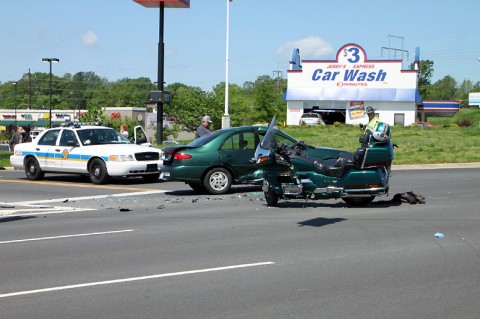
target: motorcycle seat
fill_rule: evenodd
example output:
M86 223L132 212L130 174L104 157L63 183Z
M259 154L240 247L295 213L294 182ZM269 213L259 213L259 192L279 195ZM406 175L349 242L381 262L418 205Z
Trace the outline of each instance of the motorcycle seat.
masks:
M336 177L340 177L344 175L344 173L350 169L355 167L355 155L351 153L345 152L341 152L337 158L322 160L316 160L314 163L314 168L317 173L328 176Z

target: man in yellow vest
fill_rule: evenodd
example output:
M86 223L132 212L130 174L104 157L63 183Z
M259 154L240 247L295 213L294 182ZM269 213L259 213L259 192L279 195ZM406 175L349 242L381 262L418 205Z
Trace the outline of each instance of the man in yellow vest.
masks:
M375 117L375 109L372 108L374 107L368 106L366 108L366 112L369 119L369 121L367 125L360 124L360 129L363 130L368 130L373 133L375 129L376 126L380 121L376 115Z

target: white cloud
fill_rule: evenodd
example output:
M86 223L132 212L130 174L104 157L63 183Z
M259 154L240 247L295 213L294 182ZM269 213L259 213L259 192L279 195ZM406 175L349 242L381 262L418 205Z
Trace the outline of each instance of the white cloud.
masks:
M280 55L287 57L291 60L291 56L293 49L298 48L302 57L309 60L313 59L317 59L330 57L334 52L332 46L320 37L311 36L307 38L299 40L288 42L282 45L277 51Z
M98 36L97 38L96 34L91 31L87 31L82 37L82 41L85 46L94 46L96 45L98 41Z

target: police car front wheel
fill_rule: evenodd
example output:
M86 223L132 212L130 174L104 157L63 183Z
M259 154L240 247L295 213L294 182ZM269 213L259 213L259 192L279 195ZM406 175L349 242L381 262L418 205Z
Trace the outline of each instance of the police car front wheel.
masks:
M110 177L109 177L105 163L100 159L93 159L89 166L89 177L92 183L97 184L104 184L108 181Z

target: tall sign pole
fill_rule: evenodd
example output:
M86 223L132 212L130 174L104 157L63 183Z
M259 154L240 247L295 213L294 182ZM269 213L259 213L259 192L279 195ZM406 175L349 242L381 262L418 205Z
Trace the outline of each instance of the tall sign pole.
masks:
M157 89L163 94L164 90L164 2L160 2L159 30L158 57L157 85ZM156 135L157 144L163 144L163 123L164 107L163 98L156 102L157 110L157 117L156 121L157 131L157 137Z
M229 113L229 42L230 8L230 3L234 0L226 0L227 9L226 14L226 63L225 67L226 71L225 82L225 107L224 105L225 112L222 118L222 128L230 128L231 119Z
M164 112L163 108L164 104L164 8L190 8L190 0L132 0L135 2L147 8L159 8L160 13L159 18L159 31L158 54L157 86L157 92L151 92L150 101L155 102L157 107L157 118L156 120L157 132L156 136L157 144L163 144L163 116Z
M58 63L60 60L57 58L42 58L42 62L44 62L49 63L50 69L49 73L50 77L50 91L49 110L49 128L52 128L52 63L54 62Z

